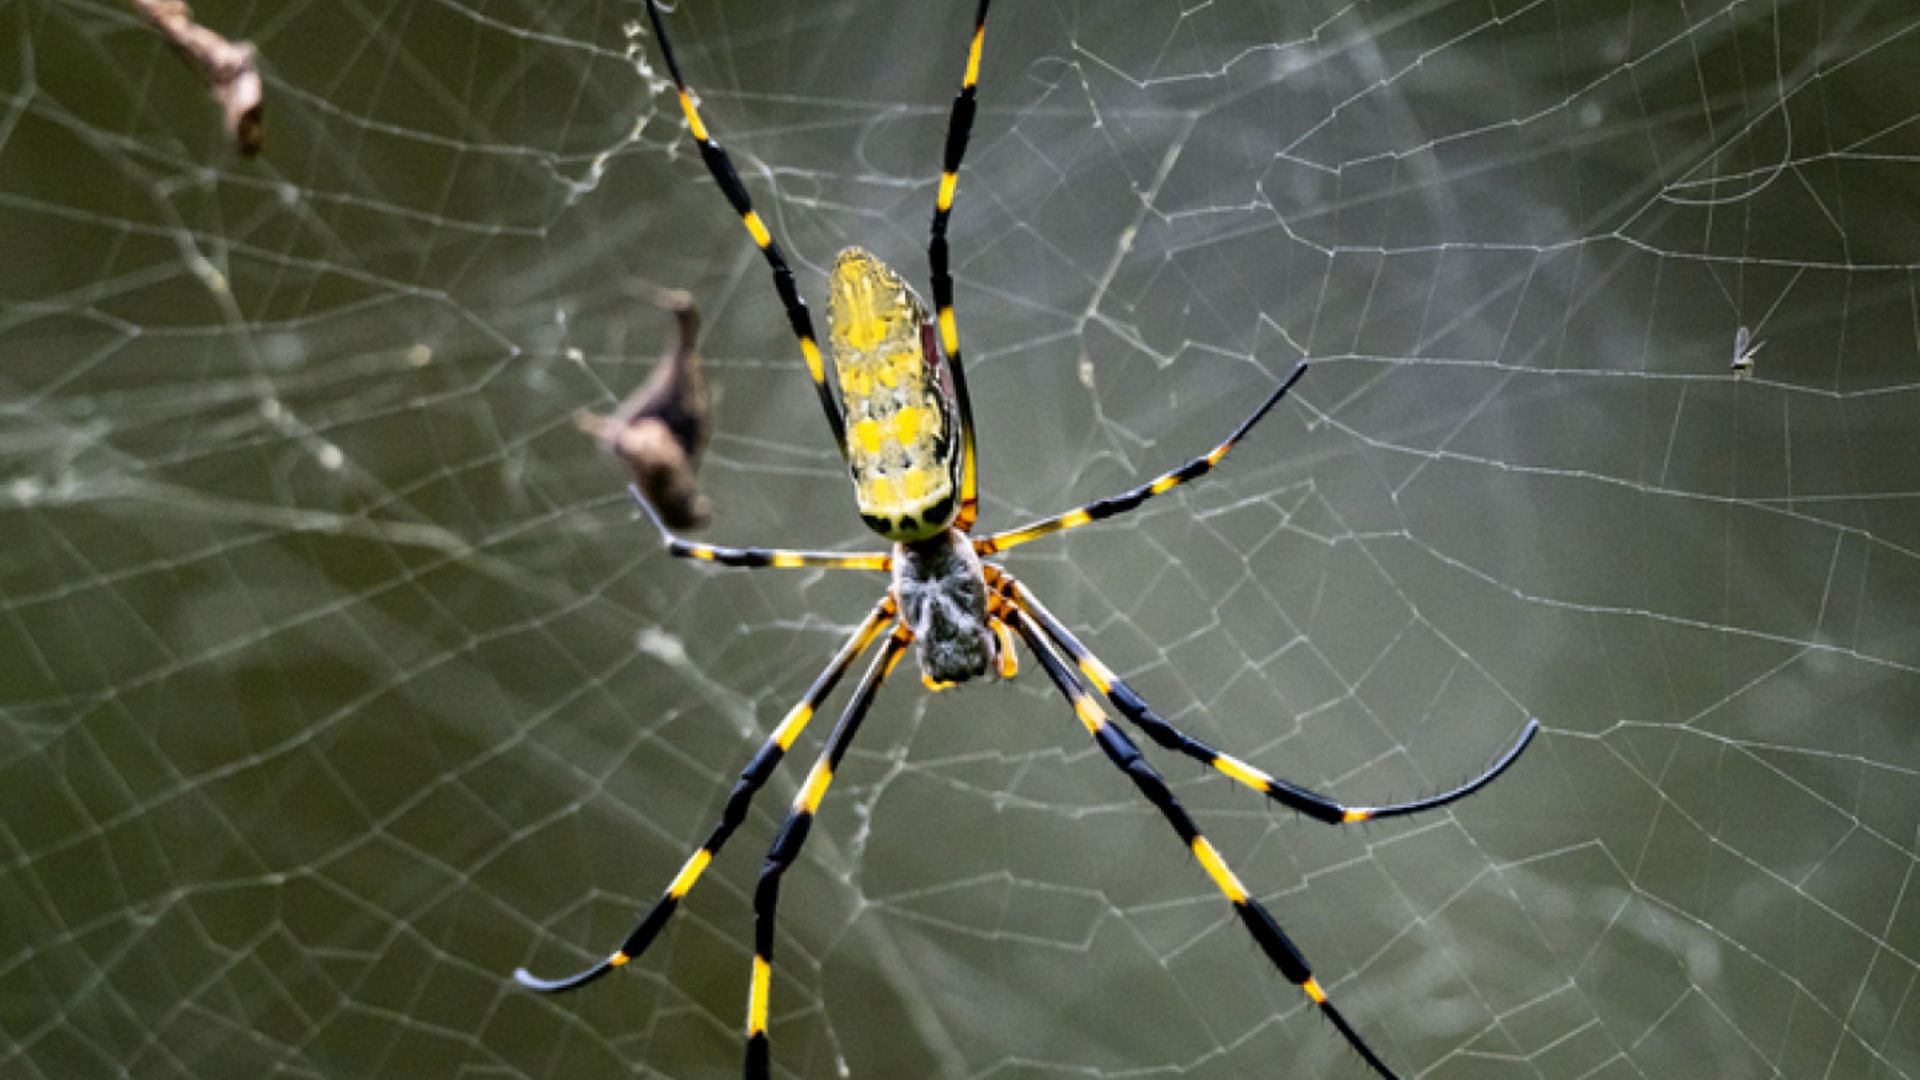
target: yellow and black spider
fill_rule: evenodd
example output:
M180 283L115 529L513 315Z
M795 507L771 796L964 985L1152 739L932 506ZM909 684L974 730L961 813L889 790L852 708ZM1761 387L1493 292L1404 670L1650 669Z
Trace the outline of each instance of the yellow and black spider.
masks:
M1384 1077L1395 1075L1329 1000L1302 953L1196 826L1130 737L1110 722L1089 685L1160 746L1198 761L1290 808L1329 825L1362 822L1443 807L1480 789L1515 761L1539 728L1531 719L1512 746L1486 771L1455 789L1411 802L1356 808L1277 778L1204 744L1157 715L1003 567L981 559L1029 541L1121 514L1213 469L1307 371L1304 361L1222 442L1207 453L1131 490L1006 531L974 538L979 496L974 427L961 359L946 233L973 116L989 0L979 0L960 90L950 116L929 244L934 311L931 316L914 290L879 259L856 247L840 252L829 275L829 317L834 378L829 381L810 316L780 248L757 213L725 151L712 139L675 59L656 0L648 12L687 125L705 164L766 260L837 444L848 466L862 521L894 544L890 552L859 553L718 547L675 536L636 487L634 494L673 555L738 567L811 567L891 573L891 587L742 771L712 832L616 951L586 971L555 981L516 971L518 982L546 993L575 989L633 960L649 946L745 816L751 800L846 671L876 640L885 639L807 776L767 855L754 893L755 943L746 1021L745 1075L752 1080L769 1074L768 1015L778 893L782 875L798 856L823 797L882 683L913 644L926 684L936 690L991 673L1009 679L1017 672L1012 635L1019 635L1109 760L1129 778L1187 846L1272 964L1317 1006L1368 1064Z

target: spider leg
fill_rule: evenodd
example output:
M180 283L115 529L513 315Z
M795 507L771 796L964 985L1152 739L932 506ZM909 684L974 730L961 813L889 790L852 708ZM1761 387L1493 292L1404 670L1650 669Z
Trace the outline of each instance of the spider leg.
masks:
M549 993L572 990L591 982L642 954L669 919L681 901L744 818L752 799L805 727L821 701L829 695L847 669L881 633L895 614L895 603L890 594L875 607L738 776L718 822L702 846L685 863L665 892L639 921L620 947L605 960L575 975L551 980L538 978L523 968L514 971L516 981L528 988Z
M743 184L727 153L709 134L678 65L659 10L658 0L648 0L648 12L689 130L698 145L703 162L768 263L775 286L842 457L847 455L843 420L834 393L828 384L823 361L806 303L799 294L794 277L782 251L755 210Z
M1307 371L1308 361L1301 361L1287 378L1222 442L1206 454L1195 458L1180 467L1122 493L1088 503L1075 509L973 541L976 551L980 555L994 554L1053 533L1072 529L1131 511L1150 498L1205 475L1213 469L1259 420L1266 415Z
M912 632L899 625L868 668L807 777L801 791L773 841L761 869L753 901L755 916L755 950L749 995L744 1073L747 1080L766 1080L770 1071L770 1049L767 1032L778 896L781 877L799 854L833 775L852 742L878 690L904 654Z
M1103 711L1072 674L1056 651L1043 639L1031 617L1018 608L1009 614L1013 625L1109 760L1123 772L1168 822L1183 843L1187 845L1268 959L1328 1017L1354 1050L1382 1077L1396 1080L1396 1076L1337 1009L1313 975L1308 961L1264 906L1251 895L1168 789L1163 779L1122 731L1109 723Z
M1353 823L1409 815L1442 807L1474 793L1502 774L1528 746L1540 727L1537 719L1529 719L1516 741L1488 769L1458 787L1413 801L1368 807L1349 807L1327 796L1274 777L1241 760L1207 746L1156 714L1140 695L1135 692L1092 653L1017 580L997 567L990 575L1015 605L1039 624L1047 636L1071 657L1082 674L1125 716L1162 747L1196 760L1292 809L1329 824Z
M1002 681L1010 681L1016 677L1019 671L1017 656L1013 647L1012 635L1002 617L1003 612L990 611L988 625L995 638L996 644L996 674Z
M979 0L961 86L952 106L943 156L943 169L932 219L928 252L937 319L960 416L963 458L960 507L953 525L963 533L971 530L978 514L978 477L974 427L953 306L953 281L949 266L947 232L960 167L965 154L976 109L976 94L989 0Z
M893 557L889 552L856 552L810 551L756 547L723 547L683 539L669 529L637 484L629 483L629 491L661 536L671 555L735 567L820 568L886 572L892 569Z

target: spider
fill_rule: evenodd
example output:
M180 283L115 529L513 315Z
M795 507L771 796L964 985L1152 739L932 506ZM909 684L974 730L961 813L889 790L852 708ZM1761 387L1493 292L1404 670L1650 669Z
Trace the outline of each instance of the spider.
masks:
M865 250L850 247L838 255L829 274L829 330L835 377L829 381L810 315L781 249L756 211L727 154L711 136L675 58L657 0L648 0L648 13L685 120L705 165L763 256L850 476L862 521L893 545L889 551L856 553L714 546L677 537L637 486L633 495L672 555L734 567L818 568L891 574L891 585L738 776L718 823L615 952L583 972L551 981L518 969L517 981L543 993L573 990L633 961L646 950L746 816L751 801L847 670L876 642L880 644L771 844L754 889L754 948L745 1029L745 1077L767 1078L771 1065L768 1025L777 906L782 876L797 858L832 779L882 684L913 645L925 684L936 691L981 676L1015 676L1014 635L1021 639L1103 753L1165 818L1273 966L1308 997L1377 1074L1395 1075L1331 1001L1301 951L1206 838L1129 736L1111 721L1093 692L1162 748L1189 757L1313 820L1338 825L1402 816L1446 806L1484 787L1517 760L1539 728L1533 719L1492 767L1459 787L1412 802L1353 807L1271 775L1194 738L1158 715L1004 567L982 559L1049 535L1117 516L1211 471L1307 372L1304 360L1224 440L1205 454L1130 490L1005 531L975 537L979 484L974 429L954 311L947 234L962 159L971 133L989 0L979 1L959 92L951 111L929 240L933 313L899 275Z

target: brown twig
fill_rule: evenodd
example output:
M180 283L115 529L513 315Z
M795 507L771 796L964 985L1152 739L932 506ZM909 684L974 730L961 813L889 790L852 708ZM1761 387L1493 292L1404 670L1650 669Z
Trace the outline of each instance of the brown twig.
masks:
M223 108L227 135L241 154L250 157L259 153L263 143L263 84L257 67L255 47L248 41L233 42L198 24L185 0L128 0L134 11L163 35L212 93Z
M704 525L711 515L710 501L698 490L696 473L711 431L711 401L696 346L699 318L689 293L671 289L657 294L656 303L676 316L677 335L645 383L608 416L584 411L576 414L576 425L629 470L635 483L671 528L680 529Z

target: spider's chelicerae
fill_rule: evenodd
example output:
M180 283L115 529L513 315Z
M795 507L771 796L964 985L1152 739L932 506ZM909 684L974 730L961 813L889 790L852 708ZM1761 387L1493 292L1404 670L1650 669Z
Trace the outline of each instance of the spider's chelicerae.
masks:
M1162 748L1187 756L1295 811L1329 824L1362 822L1440 808L1479 790L1515 761L1538 729L1533 719L1490 769L1452 790L1407 803L1354 807L1282 780L1197 740L1159 716L1005 569L982 558L1054 533L1122 514L1213 469L1307 371L1303 361L1226 439L1205 454L1131 490L1009 530L976 538L978 475L973 423L960 351L946 236L962 159L971 131L989 0L979 2L961 84L949 122L929 244L934 309L931 315L911 286L875 257L856 247L840 252L829 275L829 316L833 379L828 378L811 319L783 253L756 212L728 156L712 138L674 57L656 0L649 0L649 15L688 127L706 166L763 255L852 480L862 521L894 544L889 552L862 553L719 547L676 537L636 488L634 493L673 555L738 567L809 567L891 573L892 585L743 770L714 829L616 951L586 971L555 981L516 971L520 983L547 993L574 989L634 960L648 947L745 816L750 802L849 667L875 642L884 640L811 769L763 864L754 896L755 942L746 1020L745 1076L763 1079L770 1069L768 1022L777 899L782 875L798 856L818 807L877 692L911 643L927 684L936 690L984 675L1012 678L1017 668L1012 636L1018 634L1106 756L1165 818L1273 965L1318 1007L1359 1055L1383 1077L1395 1075L1331 1002L1302 953L1204 836L1129 736L1110 722L1094 691Z

